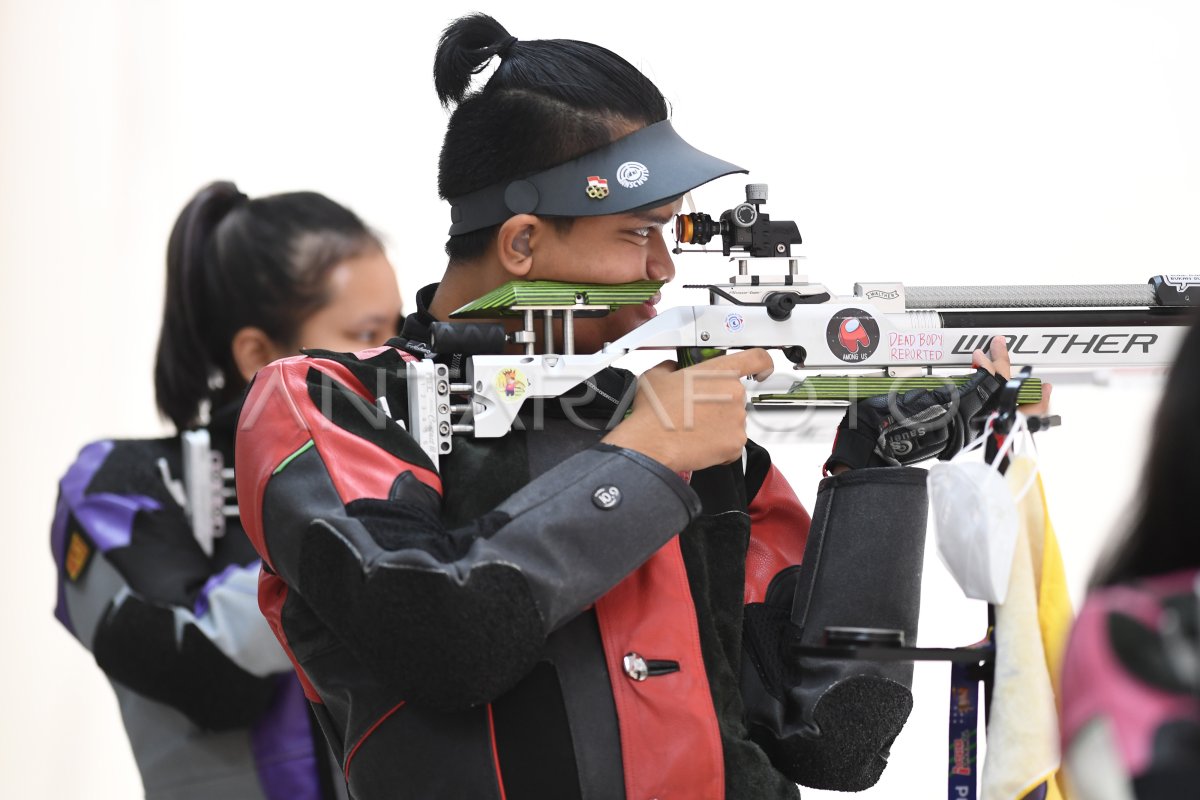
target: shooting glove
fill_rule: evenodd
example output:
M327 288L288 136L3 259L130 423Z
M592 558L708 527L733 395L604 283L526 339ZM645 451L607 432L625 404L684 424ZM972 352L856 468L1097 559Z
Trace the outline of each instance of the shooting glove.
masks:
M838 463L853 468L910 465L935 456L943 460L950 458L962 448L976 428L972 423L990 408L992 399L1005 381L980 367L970 381L960 386L947 385L936 390L914 389L899 395L881 395L861 400L847 412L839 426L832 453L824 466L826 474Z

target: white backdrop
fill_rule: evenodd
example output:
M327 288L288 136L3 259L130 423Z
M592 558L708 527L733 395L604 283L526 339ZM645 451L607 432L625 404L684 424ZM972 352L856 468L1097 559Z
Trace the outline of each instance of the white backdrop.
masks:
M0 323L12 370L2 409L5 507L10 509L9 551L0 568L1 683L7 709L0 727L0 797L132 798L141 791L110 692L90 658L52 619L53 571L47 543L57 478L82 444L94 438L159 434L150 377L160 309L165 239L176 213L196 189L212 179L230 178L251 195L311 187L348 204L385 235L409 308L416 288L440 275L447 210L435 198L436 157L445 118L431 85L432 56L440 29L455 15L477 9L491 12L519 38L570 37L602 42L653 77L673 104L676 127L695 145L750 168L752 180L770 183L772 216L799 221L810 275L843 294L862 280L900 280L908 284L1141 282L1162 272L1197 272L1196 220L1200 217L1200 10L1186 0L1058 2L658 3L573 4L502 0L483 6L345 2L337 5L247 0L0 0ZM1156 381L1119 379L1106 387L1062 385L1055 398L1064 426L1040 438L1045 481L1077 600L1099 544L1133 492ZM946 669L937 665L918 668L917 707L872 798L944 797ZM963 600L935 557L928 560L921 643L948 646L972 642L983 633L983 608ZM829 436L770 436L770 444L804 500L811 501L836 417L827 419ZM743 178L733 176L695 193L699 208L715 214L741 199ZM719 255L682 261L679 282L721 280L730 271Z

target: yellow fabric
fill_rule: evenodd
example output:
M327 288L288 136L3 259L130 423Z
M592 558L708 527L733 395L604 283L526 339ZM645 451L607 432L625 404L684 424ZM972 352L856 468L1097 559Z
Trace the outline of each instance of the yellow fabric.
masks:
M1061 553L1049 514L1042 482L1039 476L1030 492L1037 500L1020 504L1020 510L1026 517L1036 580L1039 588L1038 619L1046 655L1046 662L1057 702L1061 702L1060 684L1062 661L1073 619L1073 615Z
M1073 622L1073 613L1061 553L1050 517L1043 484L1039 474L1026 502L1020 503L1020 510L1026 518L1039 594L1038 615L1047 668L1054 693L1057 713L1061 714L1061 673L1063 657ZM1065 773L1061 768L1056 772L1046 800L1068 797Z
M1026 457L1013 458L1005 477L1013 495L1030 486L1018 503L1019 520L1018 539L1006 602L996 607L996 668L982 779L981 800L1019 800L1046 781L1048 800L1067 800L1060 768L1058 722L1059 674L1066 638L1073 618L1060 550L1050 521L1040 476L1029 479L1036 470L1036 463Z

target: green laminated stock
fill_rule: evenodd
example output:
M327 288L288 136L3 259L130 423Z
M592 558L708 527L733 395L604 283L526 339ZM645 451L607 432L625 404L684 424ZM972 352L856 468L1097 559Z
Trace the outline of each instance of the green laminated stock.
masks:
M664 282L647 280L623 284L611 285L546 281L511 281L453 312L450 316L454 318L493 318L497 316L518 315L528 308L541 309L545 308L568 309L577 306L607 306L611 311L623 306L645 303L659 291Z
M676 348L676 360L680 367L688 367L725 354L726 350L719 348L707 348L687 347L687 348Z
M961 385L969 381L973 374L948 376L893 377L877 376L829 376L815 375L794 383L788 392L754 396L755 403L801 404L807 401L855 401L872 396L885 395L893 392L902 393L915 389L937 389L946 386L948 381ZM1038 403L1042 397L1042 381L1036 378L1029 378L1023 383L1018 395L1018 404Z

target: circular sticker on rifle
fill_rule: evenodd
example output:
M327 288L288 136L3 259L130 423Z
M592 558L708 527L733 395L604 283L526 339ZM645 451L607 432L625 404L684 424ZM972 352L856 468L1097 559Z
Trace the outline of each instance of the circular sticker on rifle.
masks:
M878 324L866 311L856 308L847 308L836 313L827 325L827 343L832 353L841 360L848 363L860 363L869 358L875 351L878 346L880 337Z
M496 377L495 385L501 398L510 402L523 398L527 390L528 382L526 376L518 369L511 368L501 370Z
M740 333L744 326L744 319L741 314L735 313L731 313L726 316L724 324L727 331L731 333Z

